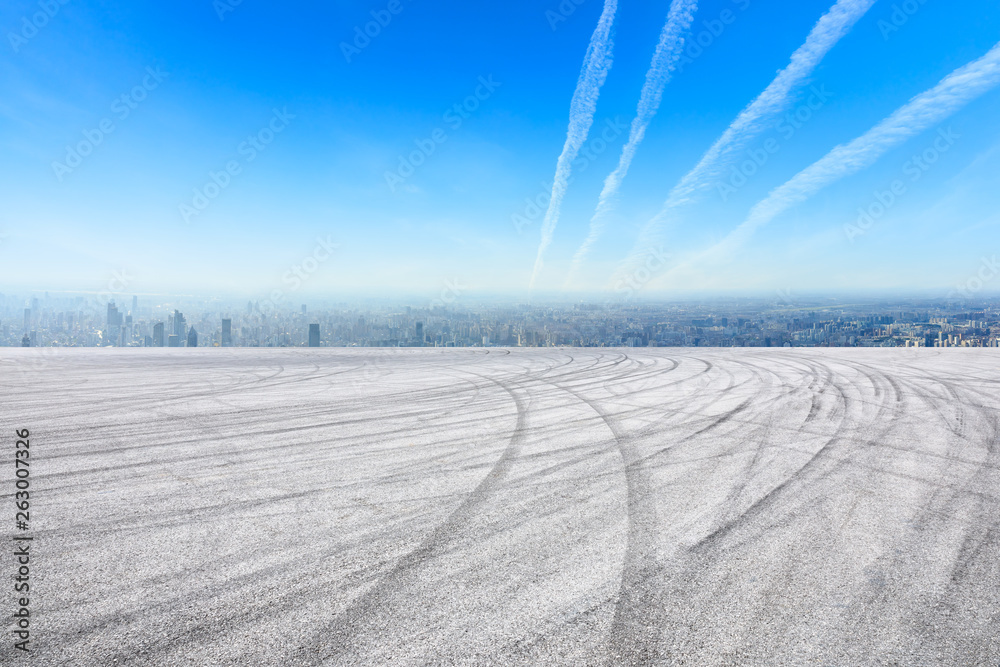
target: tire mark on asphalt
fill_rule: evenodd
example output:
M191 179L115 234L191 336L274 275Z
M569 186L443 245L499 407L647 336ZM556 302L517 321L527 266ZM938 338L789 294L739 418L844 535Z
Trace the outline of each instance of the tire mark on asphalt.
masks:
M527 430L528 411L526 402L518 390L505 382L482 376L492 381L509 394L516 407L517 421L507 446L492 468L468 496L417 548L406 555L374 586L328 624L322 634L330 638L325 644L321 661L342 659L360 648L354 641L366 631L373 629L379 634L389 631L386 623L391 622L380 613L397 598L398 591L411 585L419 576L419 571L425 561L436 557L460 538L460 533L468 527L471 519L490 498L509 473L511 465L520 452ZM316 652L307 647L301 647L297 653L311 656Z

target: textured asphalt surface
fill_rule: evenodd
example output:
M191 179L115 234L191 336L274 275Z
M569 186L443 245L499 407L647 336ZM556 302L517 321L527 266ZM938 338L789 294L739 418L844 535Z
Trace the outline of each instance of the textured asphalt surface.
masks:
M994 350L581 350L24 350L0 349L0 445L6 453L0 477L0 533L13 535L13 430L31 429L33 665L486 665L1000 665L1000 356ZM21 664L7 630L0 638L0 664ZM9 619L15 595L4 585L0 613ZM0 560L4 581L15 566L8 555Z

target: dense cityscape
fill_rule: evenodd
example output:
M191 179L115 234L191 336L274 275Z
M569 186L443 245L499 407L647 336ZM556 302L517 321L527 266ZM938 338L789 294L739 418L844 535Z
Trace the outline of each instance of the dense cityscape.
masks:
M216 300L165 301L150 297L53 296L48 294L26 298L0 295L0 347L631 347L1000 347L1000 298L958 303L941 299L860 300L812 299L798 300L749 298L667 303L554 303L548 304L425 302L421 305L390 303L324 303L321 308L302 304L294 310L269 308L254 300L237 305Z

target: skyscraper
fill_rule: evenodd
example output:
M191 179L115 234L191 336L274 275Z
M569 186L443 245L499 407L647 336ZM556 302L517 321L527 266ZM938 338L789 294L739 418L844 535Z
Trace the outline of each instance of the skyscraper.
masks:
M152 343L154 347L164 347L165 337L164 339L165 329L164 323L160 322L154 325L153 330L153 341Z
M123 345L123 332L122 328L123 322L123 314L119 312L114 301L109 301L107 305L107 324L106 339L109 344L116 345Z
M180 337L172 334L168 336L167 347L173 348L176 347L180 347L180 341L181 341Z
M198 335L196 329L192 326L187 336L187 347L198 347Z
M186 321L182 313L176 310L174 311L173 319L173 335L179 336L177 338L183 339L185 335Z
M309 340L308 347L320 347L320 332L319 323L309 324Z
M222 319L221 347L232 347L232 319Z
M23 328L26 333L30 329L31 325L31 318L32 312L30 308L24 308L24 323Z
M122 320L122 315L118 310L114 301L110 301L107 306L107 324L108 328L118 327L122 326L123 318Z
M415 328L415 337L418 345L423 345L424 341L425 342L423 322L417 322Z

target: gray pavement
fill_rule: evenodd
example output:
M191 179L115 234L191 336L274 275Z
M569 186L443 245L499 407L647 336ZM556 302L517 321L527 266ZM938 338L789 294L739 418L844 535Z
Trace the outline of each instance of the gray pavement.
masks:
M13 459L14 429L31 429L33 663L41 665L536 665L1000 665L1000 355L994 350L396 349L0 350L0 441ZM0 473L5 534L13 535L13 462ZM10 634L3 633L0 663L14 665ZM1 604L13 610L12 590Z

